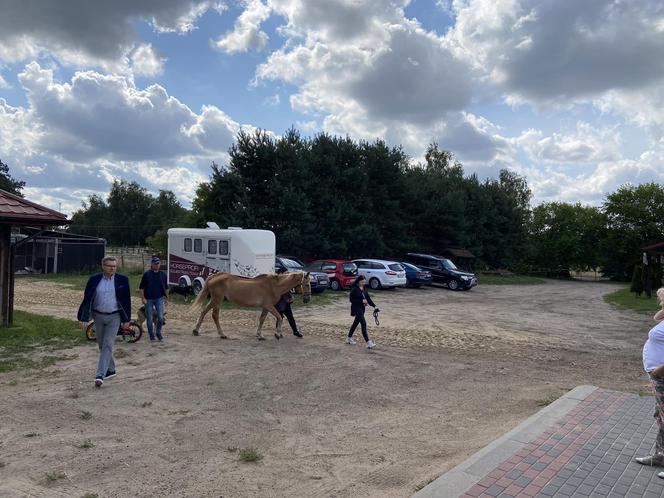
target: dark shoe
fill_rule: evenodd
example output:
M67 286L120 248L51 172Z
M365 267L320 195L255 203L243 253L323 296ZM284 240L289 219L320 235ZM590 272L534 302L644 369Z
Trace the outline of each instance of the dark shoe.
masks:
M115 377L116 376L116 372L115 371L111 371L109 370L103 378L103 380L104 380Z
M304 336L297 330L293 332L293 335L299 338L301 338Z
M151 337L149 338L150 342L155 342L156 340L156 338L155 337Z
M643 465L650 466L664 466L664 457L660 455L651 455L644 457L639 457L635 458L635 461Z
M101 377L96 377L95 380L95 386L96 388L100 388L103 384L103 378Z
M163 341L163 337L162 335L158 335L157 338L159 342L162 342Z

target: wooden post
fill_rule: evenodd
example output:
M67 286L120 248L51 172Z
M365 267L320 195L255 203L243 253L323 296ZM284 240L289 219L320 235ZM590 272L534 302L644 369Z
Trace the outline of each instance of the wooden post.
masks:
M11 272L13 265L10 260L11 256L11 226L3 224L0 227L0 304L2 325L5 326L11 325L12 321L12 314L10 310L11 303L10 296Z

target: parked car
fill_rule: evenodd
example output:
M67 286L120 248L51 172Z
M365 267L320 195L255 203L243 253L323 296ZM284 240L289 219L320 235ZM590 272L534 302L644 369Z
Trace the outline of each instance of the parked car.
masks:
M317 260L307 265L305 269L308 271L323 272L327 274L330 280L330 289L334 290L338 290L351 287L353 283L358 275L357 266L352 261L340 260Z
M405 286L407 282L405 269L398 262L392 261L371 259L352 260L357 266L358 274L364 276L371 289L389 288L393 288L401 286Z
M467 290L477 285L477 281L476 276L472 273L459 270L451 260L439 256L415 253L408 253L404 258L405 261L421 268L426 269L431 271L434 282L439 283L446 284L449 289L454 290Z
M276 256L275 261L275 271L307 271L299 261L293 258L282 256ZM329 276L323 272L310 271L311 289L313 293L320 293L329 287Z
M407 286L419 288L423 285L429 285L432 283L433 279L431 271L422 269L412 264L404 262L400 262L401 266L403 266L406 272Z

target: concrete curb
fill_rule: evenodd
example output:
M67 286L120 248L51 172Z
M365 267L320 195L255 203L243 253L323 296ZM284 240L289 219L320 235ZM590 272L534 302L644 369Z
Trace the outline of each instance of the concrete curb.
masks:
M491 443L454 468L445 473L416 493L412 498L454 498L462 495L503 461L511 457L531 441L535 439L553 424L566 416L569 412L598 388L595 386L583 385L575 388L527 419L516 427Z

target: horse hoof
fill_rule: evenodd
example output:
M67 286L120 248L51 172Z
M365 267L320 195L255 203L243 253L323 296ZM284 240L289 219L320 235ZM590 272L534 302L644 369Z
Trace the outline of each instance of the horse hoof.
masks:
M256 338L260 341L264 341L265 339L265 337L260 336Z
M192 332L193 335L195 336L199 336L199 334L198 330L194 329Z
M220 335L220 337L219 335L220 339L228 339L228 336L224 335Z
M281 338L279 334L275 333L275 336L278 341L280 338Z

